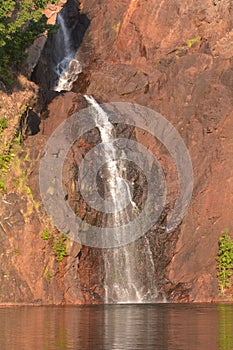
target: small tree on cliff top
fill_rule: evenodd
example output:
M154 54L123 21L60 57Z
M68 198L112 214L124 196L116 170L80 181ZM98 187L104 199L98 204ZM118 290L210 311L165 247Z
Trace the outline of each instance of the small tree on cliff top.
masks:
M221 295L225 295L225 290L231 286L231 284L230 280L232 275L233 265L233 241L229 235L228 234L228 230L225 230L223 234L219 239L219 247L216 259L217 261L217 273L219 289Z
M57 1L41 0L0 0L0 78L5 84L9 85L13 79L12 69L16 68L22 62L25 57L25 50L33 41L38 35L46 30L51 30L54 26L46 24L47 18L41 13L48 3L54 3Z

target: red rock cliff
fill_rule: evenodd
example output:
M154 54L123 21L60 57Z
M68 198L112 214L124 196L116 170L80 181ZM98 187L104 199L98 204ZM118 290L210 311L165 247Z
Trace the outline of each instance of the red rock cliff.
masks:
M36 141L36 149L41 150L48 137L59 123L75 111L83 107L80 93L92 94L101 102L117 101L134 102L158 111L176 127L187 145L192 159L194 171L194 189L192 202L182 223L173 236L167 238L160 246L162 250L161 261L159 277L162 286L172 300L199 301L211 301L217 298L216 264L215 258L218 247L218 238L225 228L233 229L232 219L233 199L233 117L232 113L233 71L233 6L231 0L188 0L122 0L118 1L112 0L83 0L80 4L81 12L89 18L90 24L85 34L79 51L83 61L83 72L73 88L73 92L56 96L48 107L48 119L43 121L40 134L28 138L26 144L34 158L30 174L32 190L37 191L36 179L39 154L33 149ZM100 254L94 250L84 249L81 256L81 246L69 247L69 255L58 265L52 254L48 242L41 241L38 237L44 226L36 213L31 225L21 214L23 210L23 200L17 197L11 199L15 203L20 202L15 213L4 204L4 216L12 218L7 229L4 225L2 234L3 250L1 269L2 301L30 301L83 303L101 299L102 292L102 274ZM4 200L10 203L12 194L8 194ZM138 133L138 140L143 141L143 135ZM9 295L9 288L14 291Z

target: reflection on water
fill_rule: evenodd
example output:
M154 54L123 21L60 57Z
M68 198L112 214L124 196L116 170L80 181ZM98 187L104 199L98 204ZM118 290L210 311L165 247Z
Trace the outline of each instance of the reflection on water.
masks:
M220 304L218 305L219 317L219 349L222 350L232 350L233 348L233 309L232 305L226 304Z
M79 350L164 350L233 350L233 305L216 305L198 304L194 305L188 304L167 304L141 305L118 305L71 307L11 307L0 308L0 349L19 350L66 350L70 349Z

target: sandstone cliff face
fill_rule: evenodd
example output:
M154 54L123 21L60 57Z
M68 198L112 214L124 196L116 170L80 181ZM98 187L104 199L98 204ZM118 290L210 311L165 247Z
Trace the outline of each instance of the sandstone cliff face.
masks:
M190 208L182 223L174 254L166 270L167 277L173 287L181 283L189 289L188 301L209 301L217 298L216 271L215 257L218 247L218 237L226 227L232 229L232 191L233 187L232 172L232 109L233 35L232 31L233 21L233 9L231 1L136 1L100 1L97 6L95 1L85 0L82 9L92 21L86 39L91 42L92 54L88 69L90 83L87 92L107 101L133 101L152 108L158 111L173 123L183 138L189 150L193 164L195 180L193 198Z
M84 0L80 2L81 12L91 21L78 50L83 63L83 71L71 92L58 95L50 94L52 101L47 107L46 118L40 125L40 134L29 136L24 145L30 156L28 179L34 197L39 201L39 192L37 180L40 154L46 141L61 121L85 106L81 93L93 94L99 102L121 101L138 103L158 111L176 127L187 145L192 159L194 171L194 189L192 202L180 227L170 235L152 233L155 248L153 254L157 267L158 286L174 301L214 301L218 296L215 259L220 234L226 227L232 230L233 186L233 137L232 133L233 121L232 109L233 65L233 6L230 0L213 1L209 0L192 1L180 0L137 0L105 1ZM103 269L101 252L67 242L68 256L58 263L52 249L54 237L47 241L41 239L42 232L47 226L55 236L55 230L47 220L43 207L30 209L27 220L28 200L11 190L3 199L1 239L2 243L1 272L2 302L74 303L101 302L103 295ZM36 81L40 86L42 99L48 96L48 83L43 78ZM164 171L169 179L173 166L167 162L167 154L160 154L161 163L167 166ZM142 142L149 142L142 134L138 133L136 138ZM37 78L44 69L37 66ZM151 149L157 149L157 145L152 140ZM48 51L42 57L42 66ZM170 185L173 193L172 179Z

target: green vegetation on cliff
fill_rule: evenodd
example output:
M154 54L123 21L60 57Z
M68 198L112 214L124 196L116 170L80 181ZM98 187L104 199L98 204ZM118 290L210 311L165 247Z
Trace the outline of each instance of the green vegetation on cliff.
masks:
M6 85L10 85L13 81L13 71L19 67L25 57L25 51L33 42L37 36L47 30L50 31L54 29L54 25L48 25L46 16L41 13L48 3L55 3L58 1L40 0L32 0L34 1L26 0L17 1L9 0L0 0L0 76L0 80L4 82Z
M64 235L60 236L57 236L53 244L53 252L55 255L58 262L60 262L62 261L64 257L68 255L67 251L66 246L67 237Z
M26 191L29 196L30 188L25 184L26 180L26 171L22 171L20 164L20 159L17 154L22 150L22 134L21 121L27 111L29 107L25 106L21 108L22 111L19 115L15 117L15 121L16 122L12 123L4 116L0 118L0 194L7 190L7 179L9 180L8 172L13 164L14 176L17 172L17 176L11 177L14 184L14 189L21 193Z
M1 138L1 134L6 128L7 130L8 125L8 121L6 117L4 116L0 118L0 136Z
M0 192L2 192L6 190L6 185L2 177L2 175L7 173L12 155L6 142L2 143L2 134L5 129L7 129L8 125L8 122L5 116L4 116L0 118L0 140L1 144L0 149Z
M42 233L41 238L44 240L49 240L51 238L51 234L49 230L47 229L45 229Z
M227 288L228 289L231 285L231 280L233 265L233 242L232 238L228 235L228 230L225 230L221 237L219 239L219 247L216 259L217 261L217 273L219 289L221 295L224 295Z

